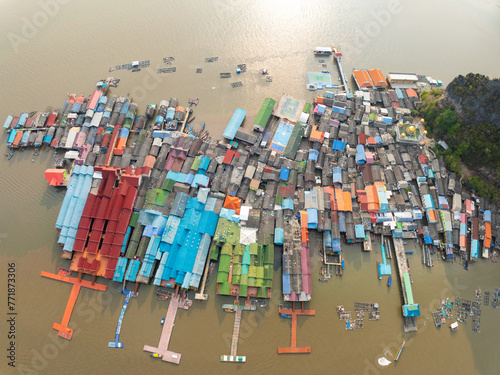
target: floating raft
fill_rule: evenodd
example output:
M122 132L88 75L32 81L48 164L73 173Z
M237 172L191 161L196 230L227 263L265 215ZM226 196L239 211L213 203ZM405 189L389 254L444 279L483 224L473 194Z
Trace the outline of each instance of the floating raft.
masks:
M218 57L207 57L209 58L205 58L205 62L214 62L218 61Z
M202 68L197 68L196 71L196 73L200 73L201 75L202 71Z
M220 73L220 78L229 78L231 77L231 73Z
M169 68L161 68L157 69L157 74L167 73L171 73L176 72L176 67L173 67Z
M231 83L232 88L240 87L243 86L242 82L240 81L236 82Z
M133 68L132 64L130 63L128 64L117 65L109 68L109 71L122 70L132 70ZM139 61L139 68L145 68L150 66L150 60L142 60L144 61Z
M163 63L168 64L166 65L171 65L174 60L175 62L175 57L170 56L172 57L167 57L163 58Z

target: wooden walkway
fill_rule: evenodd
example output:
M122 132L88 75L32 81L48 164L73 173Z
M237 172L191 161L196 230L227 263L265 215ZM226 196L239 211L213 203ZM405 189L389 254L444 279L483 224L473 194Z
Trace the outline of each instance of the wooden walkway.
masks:
M241 321L242 313L244 310L249 311L256 311L256 306L251 304L248 299L244 304L239 304L238 297L233 304L223 304L222 307L225 311L235 312L235 318L232 337L230 355L221 355L221 362L246 362L246 356L237 356L237 350Z
M301 309L297 310L293 308L291 309L279 309L279 314L290 315L291 317L291 347L278 347L278 354L306 353L311 353L311 347L297 347L297 316L302 315L311 316L315 316L315 310L309 310Z
M66 271L59 270L58 274L54 274L43 271L41 272L41 276L73 284L72 290L69 298L67 304L61 323L54 323L53 328L57 330L59 336L68 340L72 339L73 329L69 328L68 325L77 299L82 286L94 290L105 291L107 287L106 285L98 284L78 278L74 278L66 275Z
M235 319L233 329L232 341L231 346L231 356L237 356L237 350L239 335L241 319L242 311L241 309L237 309L235 313Z
M181 354L173 352L168 350L169 344L171 337L178 308L188 309L189 305L185 303L184 299L177 295L176 295L171 298L165 319L158 347L154 347L147 345L144 346L143 350L151 353L160 355L163 361L170 362L170 363L179 364L181 359Z

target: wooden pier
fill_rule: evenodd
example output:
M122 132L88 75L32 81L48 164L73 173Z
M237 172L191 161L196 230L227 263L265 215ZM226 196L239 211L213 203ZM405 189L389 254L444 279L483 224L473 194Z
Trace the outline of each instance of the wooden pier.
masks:
M350 90L348 84L348 82L343 69L341 61L342 55L343 54L336 49L338 48L334 48L334 57L337 63L340 75L346 94L350 94Z
M69 298L67 304L61 323L54 323L53 328L57 330L59 336L68 340L72 339L73 329L69 328L68 325L77 299L82 286L90 289L102 291L106 291L107 286L84 280L81 280L81 275L77 278L70 277L67 271L59 270L58 274L54 274L43 271L41 272L41 276L73 284L72 290Z
M158 347L154 347L147 345L144 346L143 350L157 355L161 357L163 361L170 362L170 363L179 364L181 359L181 354L168 350L170 340L178 308L188 309L191 302L181 297L177 293L171 298L165 319Z
M408 263L406 257L403 240L402 238L393 238L394 247L401 285L404 303L402 309L405 322L404 323L404 332L417 332L416 317L420 315L419 305L414 302L411 285L411 281L409 273Z
M256 311L256 306L251 304L249 300L245 301L245 305L240 305L237 298L233 305L227 304L223 304L222 308L226 311L235 313L235 318L232 337L230 355L221 355L221 362L246 362L246 356L237 356L237 349L239 337L241 318L243 310L250 311Z
M292 309L288 309L280 308L278 313L291 316L291 343L290 347L278 347L278 354L286 354L307 353L311 353L311 347L297 347L297 316L302 315L311 316L315 316L315 310L309 310L303 309L303 302L301 309L295 309L295 303L293 303Z

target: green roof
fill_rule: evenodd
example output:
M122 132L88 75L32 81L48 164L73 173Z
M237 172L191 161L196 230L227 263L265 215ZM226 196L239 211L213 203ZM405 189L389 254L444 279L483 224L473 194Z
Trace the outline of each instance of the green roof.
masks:
M254 125L257 125L262 127L263 129L266 126L272 113L274 107L276 103L276 101L271 98L266 98L263 103L254 121Z
M223 282L220 286L220 294L227 295L231 294L230 293L230 288L231 284L230 283L226 281L227 282Z
M304 107L303 112L306 113L310 113L310 112L312 108L312 104L308 102L307 102Z
M171 179L165 179L162 185L162 188L163 190L172 191L173 187L175 183L175 181Z
M228 273L224 271L219 270L217 277L217 283L222 283L227 282L228 278Z
M220 255L219 268L219 272L223 271L224 272L229 272L230 265L231 261L231 256L226 254L222 254Z
M410 277L408 273L404 273L403 276L405 286L405 290L407 298L407 304L410 305L414 304L413 296L412 291Z
M247 295L248 290L248 286L246 285L240 285L239 292L239 296L244 297L248 296Z
M131 216L130 223L129 221L129 226L134 227L138 224L137 223L139 217L139 213L137 212L133 212Z
M210 260L218 261L217 260L219 255L220 247L214 244L210 252Z

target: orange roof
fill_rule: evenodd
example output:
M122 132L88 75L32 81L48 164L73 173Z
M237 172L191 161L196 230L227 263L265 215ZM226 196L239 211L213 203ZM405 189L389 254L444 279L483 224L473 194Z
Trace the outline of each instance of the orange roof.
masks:
M307 228L307 211L301 211L300 213L301 227L303 228Z
M371 79L371 80L376 87L386 87L387 83L380 69L369 69L368 72Z
M322 104L323 104L323 97L318 96L316 100L317 103Z
M467 237L462 235L461 237L460 235L460 247L466 247L466 241Z
M63 169L47 169L44 176L47 181L48 181L50 186L57 186L63 184L64 180L64 176L66 171Z
M370 77L367 72L366 70L353 70L353 75L359 87L359 88L364 87L368 88L373 87Z
M345 211L352 211L352 204L351 197L351 193L347 191L345 191L343 192L344 198L344 207Z
M376 203L378 206L378 197L377 190L375 185L366 186L366 188L365 188L367 195L367 199L368 203Z
M413 97L418 98L418 96L414 89L408 88L407 90L406 88L406 92L408 96L409 97Z
M485 222L485 239L491 239L492 236L491 231L491 223L489 222Z
M429 221L432 223L436 222L437 220L436 214L435 210L432 210L432 209L428 211Z
M313 126L310 136L310 139L314 141L323 142L324 138L324 133L317 130L317 126Z
M338 211L345 211L344 193L342 189L335 189L335 196L337 203L337 207Z
M153 155L149 155L145 157L144 165L142 166L153 168L153 167L155 163L156 159Z
M239 214L240 211L241 199L237 197L234 197L227 195L224 203L223 207L229 209L234 209L236 212L236 214Z
M304 242L309 242L308 233L308 232L307 228L303 228L305 227L301 228L301 241Z

